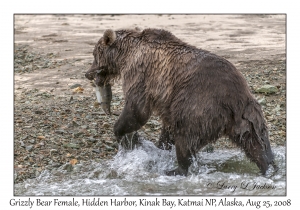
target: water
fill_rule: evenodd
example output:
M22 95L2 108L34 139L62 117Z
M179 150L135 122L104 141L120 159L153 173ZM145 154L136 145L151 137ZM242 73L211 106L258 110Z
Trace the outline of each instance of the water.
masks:
M172 169L176 167L176 157L174 148L171 152L161 150L155 147L152 142L143 140L141 146L137 149L130 151L119 150L118 154L111 160L107 160L99 163L93 162L83 165L77 164L71 173L60 169L52 171L44 171L38 178L28 180L23 183L16 184L14 188L15 195L46 196L72 196L129 195L203 195L207 196L212 195L286 195L286 158L285 147L273 148L276 162L279 168L279 172L274 173L271 168L265 176L260 175L257 166L249 162L241 150L215 150L214 153L199 152L193 164L189 169L189 173L187 177L179 176L168 176L164 175L164 171Z

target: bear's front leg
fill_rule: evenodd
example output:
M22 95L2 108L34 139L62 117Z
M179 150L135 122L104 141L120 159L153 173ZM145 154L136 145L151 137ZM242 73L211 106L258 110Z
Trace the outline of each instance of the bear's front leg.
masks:
M131 132L133 133L126 134L118 140L118 142L122 147L123 148L126 150L133 150L139 143L139 136L137 132Z
M150 116L150 111L143 106L142 107L143 103L138 105L132 103L126 102L123 110L119 118L115 124L114 127L114 133L117 139L118 143L119 143L124 147L128 149L133 149L136 144L137 144L138 140L138 136L136 131L140 129L143 125L145 125Z
M169 127L167 127L163 124L162 126L161 135L160 135L158 143L156 145L159 149L166 150L170 150L172 149L172 145L174 145L174 140Z

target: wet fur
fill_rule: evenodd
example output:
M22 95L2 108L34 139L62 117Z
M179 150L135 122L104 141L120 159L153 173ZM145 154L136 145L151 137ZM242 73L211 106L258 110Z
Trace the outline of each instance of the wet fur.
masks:
M237 145L243 149L248 157L257 164L264 174L269 164L273 161L273 155L271 151L267 128L261 108L250 92L247 84L241 73L228 61L221 57L183 42L167 31L155 29L147 29L140 32L136 30L107 31L105 35L99 41L95 48L94 53L96 63L94 68L105 67L106 71L101 78L104 84L120 76L123 82L123 90L125 98L125 106L114 127L114 133L119 138L140 128L146 123L153 112L161 117L163 124L162 132L158 146L162 148L170 149L169 144L175 144L179 168L167 173L170 175L175 174L186 175L191 162L191 157L204 146L215 141L222 136L227 136ZM93 66L88 73L92 75Z

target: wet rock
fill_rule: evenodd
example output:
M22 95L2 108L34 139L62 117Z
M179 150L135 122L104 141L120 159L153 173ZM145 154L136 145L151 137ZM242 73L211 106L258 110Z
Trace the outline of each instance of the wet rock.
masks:
M114 148L105 144L104 144L106 151L114 151Z
M80 172L82 167L82 164L77 164L73 166L73 171L76 172Z
M35 176L37 177L41 174L40 173L37 169L35 172Z
M277 87L276 87L272 85L265 85L261 87L256 89L255 92L259 93L268 94L273 94L278 92L278 91Z
M208 153L213 153L214 152L214 148L212 144L208 144L203 150Z
M69 163L64 164L66 165L61 166L62 171L63 170L67 170L65 171L71 172L73 169L73 165Z

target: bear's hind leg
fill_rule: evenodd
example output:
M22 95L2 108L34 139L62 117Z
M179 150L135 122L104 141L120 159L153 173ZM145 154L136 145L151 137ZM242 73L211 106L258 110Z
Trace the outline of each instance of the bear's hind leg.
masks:
M175 141L176 154L178 163L178 167L176 169L169 171L166 172L166 175L170 176L175 175L187 176L189 166L193 163L192 156L193 155L189 149L183 144L180 144L185 140L181 139L177 139L177 137ZM178 143L179 142L181 143Z

